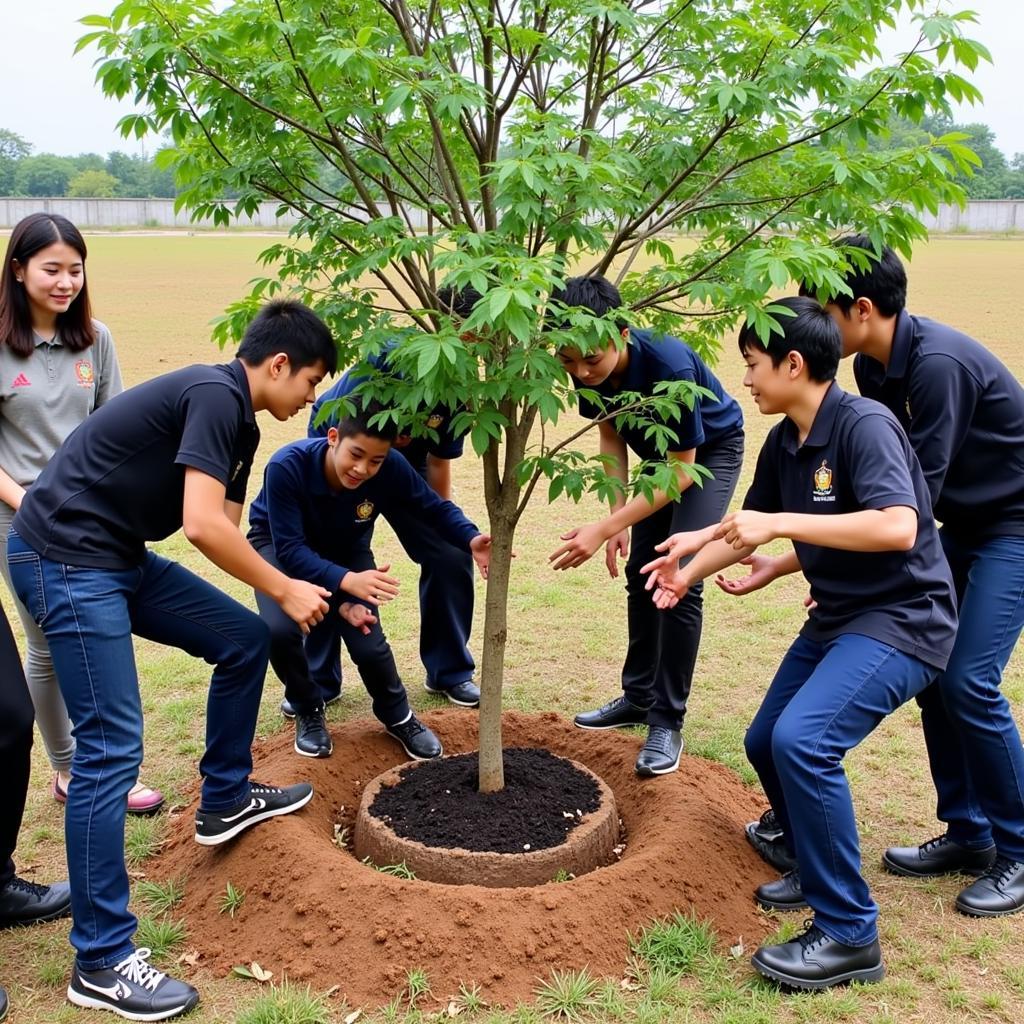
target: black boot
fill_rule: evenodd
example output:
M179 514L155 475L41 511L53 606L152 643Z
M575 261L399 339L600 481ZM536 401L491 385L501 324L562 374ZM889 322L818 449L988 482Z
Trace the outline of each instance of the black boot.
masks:
M986 873L960 893L955 902L956 909L969 916L987 917L1002 916L1016 913L1024 909L1024 863L999 856Z
M756 901L761 907L786 912L807 909L808 905L802 893L799 871L795 869L784 875L781 879L765 883L757 887L755 894Z
M851 981L878 982L885 976L878 939L862 947L847 946L829 937L810 921L809 927L803 934L786 943L760 947L752 958L752 965L762 975L789 988L812 990L822 989Z
M996 856L995 845L982 849L970 849L959 845L944 835L927 841L919 846L888 848L883 855L883 866L891 873L913 877L932 877L940 875L957 873L979 875L985 873L992 865Z
M60 882L47 886L34 883L15 877L0 891L0 928L8 928L55 920L70 915L70 892L68 883Z

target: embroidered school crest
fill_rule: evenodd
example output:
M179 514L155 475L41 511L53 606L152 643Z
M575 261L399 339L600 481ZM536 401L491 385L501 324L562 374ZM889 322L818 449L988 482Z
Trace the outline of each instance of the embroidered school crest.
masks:
M833 470L824 458L813 476L814 486L813 497L814 501L834 501L833 486Z
M367 520L372 516L374 509L374 505L371 501L367 500L360 503L356 508L356 515L359 520L363 521Z
M77 382L81 387L92 387L94 384L94 371L91 363L87 360L79 360L75 365L75 371Z
M427 420L427 426L432 429L437 429L443 422L443 416L436 414L432 414Z

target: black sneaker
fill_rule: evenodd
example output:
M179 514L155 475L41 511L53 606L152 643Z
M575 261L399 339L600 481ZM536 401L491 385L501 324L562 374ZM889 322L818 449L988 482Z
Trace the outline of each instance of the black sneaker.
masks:
M333 752L333 742L325 721L323 708L308 714L299 714L295 719L296 733L294 745L294 751L303 756L317 758L326 758Z
M789 852L785 843L785 835L773 810L768 809L758 821L748 823L745 828L745 834L750 844L764 861L783 874L791 871L797 868L797 861Z
M304 806L313 796L313 788L308 782L282 788L263 785L252 782L249 799L237 807L226 811L197 810L195 839L200 845L213 846L226 842L254 824L269 818L290 813Z
M781 841L784 833L774 810L769 807L757 821L748 823L746 829L748 837L756 836L765 842L774 843Z
M480 690L472 680L466 680L448 688L443 688L436 686L428 679L424 684L424 689L429 693L446 697L449 702L459 707L472 708L478 707L480 702Z
M297 716L295 709L287 699L282 699L280 706L280 710L283 716L288 719L293 719ZM337 694L324 700L323 704L325 709L340 700L341 693Z
M600 730L621 727L647 724L648 710L631 704L623 695L610 701L596 710L577 714L574 719L574 725L579 728L589 730Z
M658 726L650 726L647 739L639 754L635 768L637 774L641 776L654 776L674 772L678 767L683 746L681 731Z
M146 962L151 952L148 948L138 948L126 959L111 968L85 972L75 964L67 991L68 1001L79 1007L109 1010L127 1019L141 1021L159 1021L185 1013L197 1005L200 994L189 984L169 977Z
M70 915L70 892L68 883L60 882L48 886L30 882L15 876L0 891L0 928L17 927L50 921Z
M416 760L426 760L440 757L443 753L443 747L438 737L413 714L405 721L396 725L385 727L388 734L399 742L409 757Z

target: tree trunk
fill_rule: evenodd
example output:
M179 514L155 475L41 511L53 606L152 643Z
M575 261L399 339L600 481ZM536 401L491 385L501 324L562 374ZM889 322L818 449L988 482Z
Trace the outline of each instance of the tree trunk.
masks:
M494 516L491 521L492 548L486 589L481 684L481 701L479 713L479 791L488 793L500 791L504 786L502 730L501 725L504 659L507 636L507 603L515 522Z

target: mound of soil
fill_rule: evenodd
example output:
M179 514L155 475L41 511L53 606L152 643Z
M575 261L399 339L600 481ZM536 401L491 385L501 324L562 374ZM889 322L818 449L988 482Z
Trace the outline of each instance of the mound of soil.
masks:
M596 810L601 802L597 783L568 761L542 749L513 747L504 749L505 788L497 793L480 793L477 788L479 758L476 752L413 765L400 771L401 784L381 789L369 808L371 815L386 822L397 835L432 846L509 853L550 848L561 844L586 813Z
M255 960L274 973L324 990L337 985L351 1006L380 1006L405 987L407 970L424 968L438 1003L458 992L460 983L480 985L488 1002L507 1004L528 998L553 969L587 969L595 976L619 977L627 961L629 933L680 910L711 922L723 944L757 945L770 924L754 907L752 889L771 874L743 838L743 825L762 811L761 800L724 766L684 755L678 774L642 780L632 770L641 739L617 732L582 732L554 713L531 715L509 712L503 718L506 745L543 747L587 766L613 789L627 841L619 862L569 881L516 890L444 885L386 875L358 862L337 838L350 830L365 784L404 759L399 748L373 720L332 727L335 749L330 759L305 761L294 754L290 729L254 748L255 778L274 785L311 780L317 795L303 811L263 823L222 847L203 848L193 842L193 805L171 821L170 838L160 855L145 864L149 879L184 878L186 897L174 913L186 921L188 947L200 954L198 965L226 975L234 965ZM452 754L477 747L477 715L453 709L423 715ZM233 918L219 911L227 882L245 892L245 902Z

